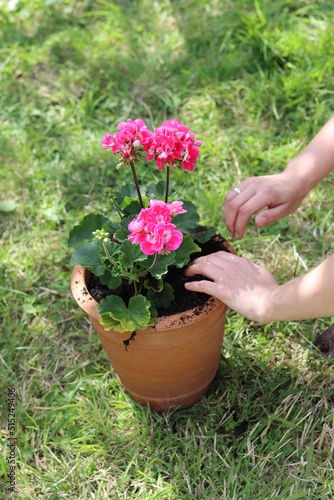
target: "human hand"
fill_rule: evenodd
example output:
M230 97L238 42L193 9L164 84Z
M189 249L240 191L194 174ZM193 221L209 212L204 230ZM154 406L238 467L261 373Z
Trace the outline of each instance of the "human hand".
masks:
M247 178L236 186L242 191L238 195L233 189L229 190L225 197L224 203L223 216L230 236L239 239L243 237L246 225L252 215L256 213L265 207L269 208L260 212L255 219L255 225L260 228L265 226L294 212L299 206L306 194L302 188L300 179L289 172L284 172L274 175Z
M231 254L227 252L222 251L195 259L186 269L185 274L190 277L197 275L203 275L213 281L202 280L189 282L185 283L185 288L190 291L201 292L211 295L222 301L229 307L245 317L249 319L265 323L269 322L266 313L270 309L271 301L271 293L278 289L279 286L273 276L265 269L246 258Z

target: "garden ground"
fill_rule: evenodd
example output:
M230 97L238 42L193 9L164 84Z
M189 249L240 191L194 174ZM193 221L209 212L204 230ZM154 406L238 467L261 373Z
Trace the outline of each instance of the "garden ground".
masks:
M0 285L2 412L1 482L5 496L9 483L8 389L15 388L15 464L16 498L175 499L330 499L334 497L334 364L314 347L313 340L334 318L260 325L229 312L219 371L203 401L192 408L159 414L137 404L124 392L110 370L109 362L90 324L72 298L69 288L71 270L66 242L69 230L83 215L104 207L100 197L104 187L128 176L127 170L115 171L117 160L100 147L105 132L115 132L118 121L140 117L152 128L167 118L176 117L191 128L204 143L195 171L173 173L180 196L196 201L204 224L214 225L223 236L228 237L222 218L223 194L246 176L279 172L309 141L334 112L334 18L332 1L286 0L174 0L121 0L13 0L0 3L0 137L1 159L0 182ZM259 231L251 221L242 242L231 241L238 252L267 267L281 283L312 268L333 251L333 175L328 176L305 200L294 215ZM161 177L158 169L142 169L143 182L153 182Z

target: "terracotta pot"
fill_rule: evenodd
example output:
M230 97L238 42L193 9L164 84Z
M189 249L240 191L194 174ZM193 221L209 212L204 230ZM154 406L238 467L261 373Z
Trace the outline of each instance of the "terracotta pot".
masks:
M120 333L113 330L106 331L99 322L98 303L92 298L87 289L90 271L80 266L75 266L72 273L71 284L72 293L79 306L87 313L92 324L97 332L121 384L137 401L161 412L177 406L188 407L199 401L208 388L217 371L220 357L224 333L225 319L228 309L225 304L213 298L209 298L202 310L190 310L183 313L159 318L155 326L137 332L126 350L124 342L131 336L131 332Z

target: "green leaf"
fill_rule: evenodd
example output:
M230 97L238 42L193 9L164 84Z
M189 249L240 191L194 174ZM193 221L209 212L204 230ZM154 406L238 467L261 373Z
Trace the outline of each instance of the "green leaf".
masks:
M157 263L154 268L150 271L151 276L152 276L157 279L159 279L163 277L168 271L168 267L175 264L175 252L172 252L168 255L160 255ZM147 264L153 263L153 257L150 262Z
M83 218L80 224L74 226L69 235L68 246L70 247L75 246L82 243L93 240L94 237L92 233L96 230L100 230L104 228L108 225L110 225L110 220L101 214L89 214Z
M143 284L146 289L148 290L152 290L156 292L161 292L163 288L164 284L162 279L150 278L151 279L146 279Z
M122 276L113 276L110 271L109 269L106 269L103 275L99 276L100 282L104 285L105 285L111 290L113 290L119 288L122 284Z
M156 308L153 302L152 304L151 302L150 307L150 311L151 317L148 326L154 326L156 324L158 317L158 313Z
M213 236L215 236L216 232L215 228L206 228L203 226L198 226L195 230L190 232L190 234L194 240L198 242L203 244L210 240Z
M132 244L128 239L121 244L122 257L121 262L123 267L127 268L131 268L137 262L143 261L147 260L147 257L142 251L139 244Z
M180 214L176 215L173 219L173 223L177 226L178 229L184 233L188 233L190 230L195 228L198 224L200 218L197 212L196 206L192 202L186 201L183 203L183 207L188 213Z
M111 258L117 260L120 253L121 253L122 245L113 241L109 240L110 241L105 242L105 245L109 254ZM101 244L100 255L106 258L107 260L107 256L103 247Z
M156 183L156 184L151 186L147 191L147 196L150 198L158 199L163 200L165 199L166 189L166 182L165 180L161 180ZM175 181L170 181L169 186L169 196L173 196L175 194L175 190L171 188L175 185Z
M122 254L121 250L123 246L110 240L105 243L109 256L108 258L104 248L104 246L102 243L99 250L99 254L101 259L101 261L111 274L115 277L123 276L124 272L121 261L122 259Z
M115 196L115 200L118 205L122 210L129 205L138 198L138 194L134 183L128 183L119 187L116 191ZM145 188L140 187L140 191L143 197L145 193ZM137 214L140 211L136 212ZM140 209L140 204L139 207Z
M175 266L179 268L183 268L189 263L190 259L190 255L194 253L201 252L201 248L195 243L193 239L190 235L186 235L183 239L183 241L179 248L175 252Z
M129 233L128 226L129 224L133 219L135 217L131 216L129 217L124 218L120 221L119 228L115 234L115 238L119 241L123 241L127 240L127 237L130 232Z
M100 322L106 330L114 329L120 332L140 330L146 329L149 325L151 316L150 309L150 303L143 295L137 295L130 298L128 308L121 298L115 295L111 295L100 301L98 309L101 316Z
M124 215L128 216L132 215L133 216L137 216L139 213L141 209L141 206L139 201L137 200L131 200L125 207L123 203L123 205L122 210L124 214Z
M152 290L148 290L147 296L148 300L152 303L157 307L161 307L166 308L170 305L175 298L173 287L168 283L165 283L163 288L161 292L159 292Z
M72 266L78 264L92 271L96 276L100 276L104 274L105 268L101 261L101 257L99 253L101 245L101 243L96 240L91 241L78 246L73 250L71 261Z
M131 199L135 199L137 196L137 192L136 187L134 183L129 183L121 185L116 191L115 194L115 200L119 206L120 205L122 204L126 198Z
M11 212L15 210L17 205L15 201L13 200L4 200L0 205L0 212Z

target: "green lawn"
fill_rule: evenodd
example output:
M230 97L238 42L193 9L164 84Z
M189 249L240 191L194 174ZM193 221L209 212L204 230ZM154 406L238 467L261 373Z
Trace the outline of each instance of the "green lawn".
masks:
M193 408L158 414L133 402L118 384L95 332L72 298L69 287L71 269L67 247L68 231L83 215L102 207L100 196L104 187L127 178L128 170L115 171L117 159L100 147L105 132L115 132L118 121L141 117L150 128L173 116L189 126L204 143L195 172L172 172L180 195L196 201L204 224L212 224L227 238L221 214L225 191L247 176L278 172L299 152L334 112L334 13L332 0L144 0L140 1L120 0L0 0L0 282L2 439L0 478L5 499L9 471L8 388L15 388L16 402L16 498L25 499L216 499L332 499L334 495L334 363L313 348L313 340L334 318L260 325L229 312L219 371L205 398ZM329 176L305 200L295 215L259 231L251 221L243 241L231 241L239 253L267 266L280 283L305 272L304 264L310 269L333 251L333 175ZM144 181L162 178L159 170L143 169Z

